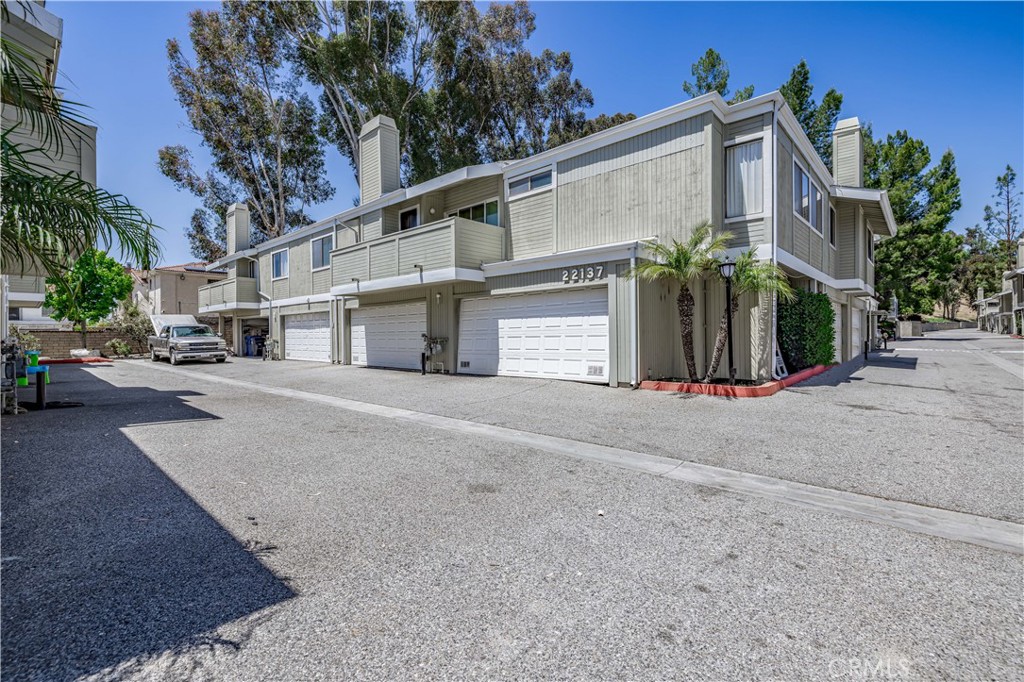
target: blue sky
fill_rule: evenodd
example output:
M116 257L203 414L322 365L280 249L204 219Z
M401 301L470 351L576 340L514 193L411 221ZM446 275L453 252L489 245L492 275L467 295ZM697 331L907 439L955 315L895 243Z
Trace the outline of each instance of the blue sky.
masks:
M577 75L595 94L593 114L629 111L641 116L686 99L680 84L690 77L690 65L710 46L718 50L729 63L734 87L754 83L757 94L777 89L800 59L807 59L818 98L831 86L844 93L843 114L871 123L877 136L903 128L927 142L935 159L947 148L954 149L962 182L963 206L953 225L960 230L979 222L996 178L1008 163L1024 172L1024 3L642 3L534 2L538 28L531 41L533 49L570 50ZM167 82L166 39L174 37L187 41L187 13L196 7L215 8L213 3L159 2L54 2L47 7L65 20L61 65L72 98L92 106L91 116L99 126L98 177L103 188L125 194L163 226L164 265L192 260L183 231L198 201L175 188L156 169L157 150L163 145L183 143L197 149L199 140L190 130ZM328 156L328 176L337 191L333 200L310 209L316 219L350 207L357 190L348 164L332 149Z

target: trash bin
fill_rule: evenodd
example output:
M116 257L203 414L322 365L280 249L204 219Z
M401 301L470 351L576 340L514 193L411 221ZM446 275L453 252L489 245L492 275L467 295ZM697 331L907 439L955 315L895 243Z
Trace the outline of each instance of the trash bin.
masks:
M249 357L253 357L253 350L254 346L253 341L254 337L251 335L246 335L244 338L245 348L244 352L244 356Z

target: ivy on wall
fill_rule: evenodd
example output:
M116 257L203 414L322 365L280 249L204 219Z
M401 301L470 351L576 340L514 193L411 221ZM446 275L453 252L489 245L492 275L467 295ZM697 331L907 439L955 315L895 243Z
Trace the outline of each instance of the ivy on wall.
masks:
M778 304L778 340L780 349L787 367L791 372L817 365L832 364L835 356L834 330L835 326L834 311L830 300L826 294L797 291L794 299L790 302Z

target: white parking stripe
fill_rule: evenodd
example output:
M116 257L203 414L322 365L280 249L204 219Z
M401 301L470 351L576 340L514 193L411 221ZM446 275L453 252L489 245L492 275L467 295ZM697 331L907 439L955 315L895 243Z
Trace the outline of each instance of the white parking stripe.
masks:
M974 544L1024 555L1024 526L986 517L874 497L616 448L399 408L390 407L294 389L266 385L146 362L131 362L132 366L180 375L192 381L203 381L253 390L290 399L297 399L379 417L405 421L431 427L514 444L561 455L777 501L791 505L818 510L938 537Z

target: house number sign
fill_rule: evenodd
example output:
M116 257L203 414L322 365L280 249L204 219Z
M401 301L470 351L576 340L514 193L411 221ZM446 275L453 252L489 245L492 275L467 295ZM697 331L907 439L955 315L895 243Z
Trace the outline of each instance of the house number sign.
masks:
M605 265L586 265L584 266L563 269L562 274L562 282L568 284L593 281L604 278Z

